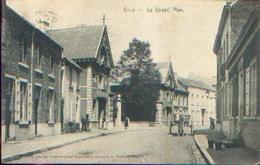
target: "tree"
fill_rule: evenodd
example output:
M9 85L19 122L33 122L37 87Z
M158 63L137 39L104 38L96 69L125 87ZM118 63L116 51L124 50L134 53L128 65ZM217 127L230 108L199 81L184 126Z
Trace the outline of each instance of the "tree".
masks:
M160 73L152 59L151 56L150 46L148 42L139 41L138 39L134 38L129 44L129 48L123 52L118 63L114 72L117 76L122 78L121 84L125 90L125 92L122 98L125 103L126 110L126 114L132 120L138 121L143 120L155 121L155 117L156 109L155 104L159 97L160 86L161 82L161 77Z

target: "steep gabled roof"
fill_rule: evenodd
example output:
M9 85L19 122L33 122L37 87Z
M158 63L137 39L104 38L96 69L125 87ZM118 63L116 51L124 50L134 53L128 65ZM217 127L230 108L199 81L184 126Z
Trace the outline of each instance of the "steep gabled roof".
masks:
M168 72L169 67L169 63L171 62L160 62L155 64L158 64L156 66L158 70L159 68L159 70L161 74L163 84L166 80Z
M47 34L62 46L64 49L63 56L72 59L73 59L96 58L103 34L106 26L104 25L96 25L94 26L87 26L71 28L63 29L59 29L47 31Z
M159 70L161 74L162 79L162 83L166 83L168 80L169 76L173 76L174 81L175 79L175 74L174 76L175 72L174 74L172 63L169 61L165 62L160 62L156 63L156 68L159 69Z

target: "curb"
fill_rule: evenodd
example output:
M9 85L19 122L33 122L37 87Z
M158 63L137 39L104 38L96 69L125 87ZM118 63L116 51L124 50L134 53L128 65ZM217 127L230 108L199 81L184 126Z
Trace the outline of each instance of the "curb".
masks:
M207 151L206 148L202 147L202 146L199 142L199 140L198 140L196 135L194 135L194 140L196 144L196 145L199 149L203 157L206 159L207 163L212 164L216 164L214 160Z
M11 161L21 159L23 157L29 156L43 152L54 149L68 145L78 142L85 141L83 140L93 139L95 138L109 135L122 132L123 131L113 131L115 132L101 133L100 133L96 135L91 136L78 139L64 143L60 144L56 144L51 146L43 147L45 148L33 149L33 150L20 153L13 155L7 156L1 159L2 163Z

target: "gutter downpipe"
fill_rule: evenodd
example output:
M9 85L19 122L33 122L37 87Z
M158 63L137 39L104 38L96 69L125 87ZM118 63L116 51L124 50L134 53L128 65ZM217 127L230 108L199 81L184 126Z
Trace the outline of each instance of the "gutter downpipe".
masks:
M31 99L32 99L30 110L31 108L31 112L28 112L32 114L30 116L31 124L33 123L32 119L34 108L33 110L34 105L33 107L34 103L34 92L33 94L34 90L34 42L35 28L33 28L31 42ZM34 124L36 124L35 122Z

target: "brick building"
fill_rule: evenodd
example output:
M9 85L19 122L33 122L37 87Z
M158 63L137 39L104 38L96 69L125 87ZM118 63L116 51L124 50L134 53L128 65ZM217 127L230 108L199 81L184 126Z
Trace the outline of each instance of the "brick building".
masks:
M114 65L113 62L107 30L106 25L99 25L95 26L88 26L78 27L63 29L59 29L47 31L47 34L61 45L64 49L63 56L77 63L83 70L80 75L80 110L81 115L89 114L91 122L91 127L97 127L101 128L105 126L106 123L112 121L111 115L112 115L110 106L112 101L109 96L110 91L109 84L110 72Z
M26 138L37 135L51 135L59 133L61 132L59 119L60 109L60 72L62 48L55 42L42 32L32 25L10 8L4 4L4 25L2 25L2 36L4 40L2 55L2 103L1 119L2 125L2 141L14 138Z
M260 43L260 10L259 12L260 5L259 1L255 0L245 1L239 0L232 3L229 3L224 6L221 17L217 34L214 45L214 52L217 56L217 117L220 128L230 139L238 141L244 144L249 148L258 149L260 148L260 83L260 51L259 47Z

